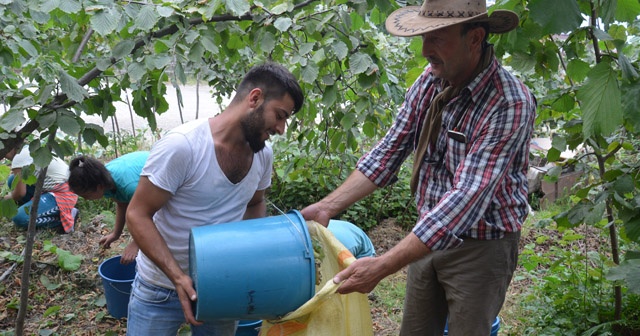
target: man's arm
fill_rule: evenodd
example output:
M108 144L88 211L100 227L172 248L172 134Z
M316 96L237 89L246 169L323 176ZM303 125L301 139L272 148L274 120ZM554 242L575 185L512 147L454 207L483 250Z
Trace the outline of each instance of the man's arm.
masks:
M110 248L110 245L120 237L123 231L126 219L126 211L129 203L125 203L116 201L116 208L115 221L114 228L111 233L101 238L99 242L103 248Z
M245 219L261 218L266 216L266 204L264 196L265 196L265 190L259 190L254 193L252 198L247 205L247 207L243 217Z
M165 241L157 229L153 221L153 215L167 203L171 197L171 193L152 184L146 176L141 176L135 193L128 207L126 215L126 223L129 231L142 252L153 261L155 265L159 267L172 282L176 288L184 313L187 322L196 325L203 323L196 321L191 306L191 302L197 299L191 278L184 273L171 253Z
M22 176L22 168L13 168L12 173L14 176L13 185L11 190L9 194L4 199L12 199L16 202L20 202L27 192L26 185L23 181Z
M303 217L308 220L313 220L325 226L328 226L329 220L353 204L374 192L378 187L361 172L355 169L348 178L336 189L324 198L318 202L310 205L301 210Z

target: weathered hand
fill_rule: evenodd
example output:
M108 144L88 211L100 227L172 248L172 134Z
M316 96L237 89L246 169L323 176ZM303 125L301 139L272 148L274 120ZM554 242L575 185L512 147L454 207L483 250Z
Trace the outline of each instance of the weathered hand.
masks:
M326 227L328 226L329 221L331 218L327 211L326 211L321 207L320 203L314 203L304 208L300 211L303 217L307 220L313 220Z
M335 275L333 279L334 283L342 283L338 289L337 292L341 294L346 294L354 292L367 293L371 292L386 275L383 269L379 264L380 259L369 257L365 257L355 261L344 270Z

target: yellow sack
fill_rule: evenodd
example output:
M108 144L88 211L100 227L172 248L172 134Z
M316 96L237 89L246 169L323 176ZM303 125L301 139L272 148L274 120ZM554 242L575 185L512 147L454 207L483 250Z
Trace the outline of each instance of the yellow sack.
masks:
M348 266L356 258L333 235L330 231L323 226L313 221L308 221L307 226L314 244L321 248L320 259L320 269L315 272L321 279L316 286L316 295L296 310L275 321L263 321L259 336L324 336L328 335L337 336L373 336L373 330L369 304L367 295L359 293L354 293L343 295L335 293L339 286L332 281L334 275Z

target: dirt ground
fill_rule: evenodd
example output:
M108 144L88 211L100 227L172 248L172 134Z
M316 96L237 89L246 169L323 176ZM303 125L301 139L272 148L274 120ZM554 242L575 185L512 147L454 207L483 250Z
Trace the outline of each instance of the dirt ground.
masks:
M110 231L101 215L91 219L81 218L81 224L73 234L61 234L46 230L38 230L34 246L32 270L30 279L29 306L25 324L26 335L125 335L126 319L117 320L108 315L101 278L98 273L98 267L101 262L113 256L120 254L130 239L126 230L118 242L107 251L98 247L99 238ZM26 240L26 232L15 229L11 223L0 222L0 308L0 336L13 335L16 317L18 312L22 272L22 265L12 261L23 252ZM383 286L379 285L369 296L373 322L374 336L393 336L399 334L399 324L402 314L402 298L398 298L390 309ZM382 254L399 242L408 232L396 224L394 220L385 220L368 232L378 254ZM515 326L519 322L511 318L510 310L518 306L518 296L527 291L527 281L518 281L511 284L504 307L501 312L501 324L500 335L507 335L510 326ZM80 267L77 271L64 271L58 266L57 255L46 247L51 245L83 257ZM396 284L400 288L406 278L406 268L380 282ZM534 239L533 235L525 232L520 245L528 244Z
M120 253L130 238L126 231L115 246L108 250L99 249L98 242L102 235L110 231L99 216L93 219L81 218L81 223L73 234L60 234L47 230L38 230L34 246L32 270L30 279L29 308L25 323L25 335L125 335L126 319L117 320L108 315L101 279L98 273L98 267L101 262ZM23 252L26 241L26 232L15 229L11 223L1 223L0 228L0 255L0 307L7 307L0 310L0 335L11 335L15 327L15 322L18 312L22 272L22 264L17 265L11 260ZM374 292L370 295L374 332L375 336L397 335L399 329L397 321L401 313L401 306L389 313L378 304L379 295ZM407 234L392 221L386 221L369 232L378 254L384 253ZM46 247L51 245L84 257L80 267L77 271L63 271L58 265L58 256ZM403 277L403 270L392 277Z

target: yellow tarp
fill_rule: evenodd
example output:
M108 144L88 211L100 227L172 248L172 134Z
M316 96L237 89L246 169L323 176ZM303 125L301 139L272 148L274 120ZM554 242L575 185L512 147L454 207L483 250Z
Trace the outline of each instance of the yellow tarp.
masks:
M263 321L259 336L370 336L373 336L373 330L369 304L367 295L359 293L354 293L343 295L335 293L339 285L334 283L332 279L334 275L345 268L356 259L333 235L330 231L323 226L313 221L308 221L307 225L313 242L322 248L319 274L322 279L316 287L316 295L295 311L289 313L279 320L273 321Z

